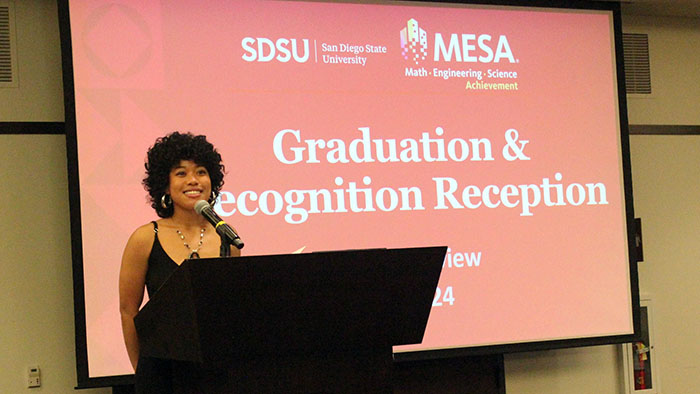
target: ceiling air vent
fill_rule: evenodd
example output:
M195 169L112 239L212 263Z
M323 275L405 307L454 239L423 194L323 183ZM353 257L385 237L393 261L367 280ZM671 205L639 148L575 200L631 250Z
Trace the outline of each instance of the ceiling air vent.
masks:
M14 18L14 12L13 3L0 0L0 87L17 87L16 69L15 62L15 55Z
M648 34L631 34L623 33L624 69L627 94L652 94L651 84L648 38Z

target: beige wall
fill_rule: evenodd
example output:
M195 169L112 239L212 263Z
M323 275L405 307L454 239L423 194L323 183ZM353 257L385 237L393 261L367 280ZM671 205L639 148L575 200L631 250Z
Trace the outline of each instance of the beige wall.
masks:
M640 98L640 94L630 99L628 111L631 124L679 125L700 125L700 108L697 103L700 96L700 28L700 18L681 18L633 16L625 16L623 20L623 32L628 33L648 33L652 86L652 93L649 98Z
M65 136L0 135L0 155L3 159L0 181L4 189L0 196L0 219L5 231L0 238L0 323L0 393L12 394L38 392L59 394L71 392L76 384L71 259L65 145ZM40 365L43 387L31 390L26 387L26 368L30 365ZM89 390L85 393L106 393L110 390Z
M635 194L636 215L643 218L643 229L645 262L640 265L640 291L650 295L653 301L657 358L663 393L685 394L698 393L700 389L700 302L700 217L700 135L688 136L633 136L632 141L632 154L635 188L640 191Z
M14 0L16 19L16 37L17 63L19 88L0 89L0 122L17 121L64 121L63 102L61 52L56 4L56 0Z
M4 190L0 195L0 219L5 231L0 242L0 393L70 393L76 384L73 328L72 287L65 149L64 136L0 135L0 157L4 158L0 176ZM700 383L700 372L696 354L700 354L700 286L696 285L700 255L700 203L700 136L633 136L631 143L636 213L644 219L645 261L640 268L640 287L654 298L658 363L662 392L675 394L696 393ZM624 31L650 33L654 97L629 100L630 122L634 124L681 124L700 125L700 50L700 24L697 19L625 17ZM63 121L59 38L54 0L16 1L20 88L0 90L0 121ZM622 394L622 364L619 345L593 347L506 355L507 394L551 393L592 394ZM26 389L25 368L33 363L42 367L43 388ZM84 393L108 393L109 389L94 389ZM28 216L33 226L25 225Z

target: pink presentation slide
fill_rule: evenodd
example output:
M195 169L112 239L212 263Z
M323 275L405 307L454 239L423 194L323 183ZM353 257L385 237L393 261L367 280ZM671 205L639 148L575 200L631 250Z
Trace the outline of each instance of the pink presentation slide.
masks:
M469 6L258 1L81 1L70 2L76 112L89 377L132 374L122 339L118 305L117 281L122 249L134 228L156 218L141 184L145 154L156 138L174 130L205 134L223 156L227 174L216 212L237 229L246 245L244 255L387 247L449 246L423 344L394 349L398 352L627 334L633 332L614 41L611 12Z

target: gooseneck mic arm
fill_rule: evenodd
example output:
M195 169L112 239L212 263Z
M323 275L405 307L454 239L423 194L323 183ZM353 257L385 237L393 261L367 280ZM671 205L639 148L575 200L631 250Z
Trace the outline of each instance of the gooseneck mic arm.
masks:
M196 203L194 208L196 212L206 218L215 228L221 239L221 256L224 257L230 256L230 245L234 245L236 248L240 249L244 248L244 244L234 229L223 221L214 211L207 201L201 200Z

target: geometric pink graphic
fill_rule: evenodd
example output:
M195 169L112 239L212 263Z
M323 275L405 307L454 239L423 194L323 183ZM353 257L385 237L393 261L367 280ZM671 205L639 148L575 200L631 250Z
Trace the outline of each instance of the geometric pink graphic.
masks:
M417 64L419 60L425 60L427 53L427 33L422 29L418 27L418 23L415 19L411 19L407 22L407 26L400 31L402 54L407 61L409 58Z

